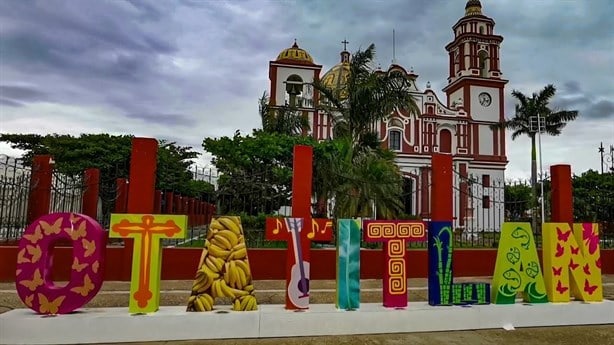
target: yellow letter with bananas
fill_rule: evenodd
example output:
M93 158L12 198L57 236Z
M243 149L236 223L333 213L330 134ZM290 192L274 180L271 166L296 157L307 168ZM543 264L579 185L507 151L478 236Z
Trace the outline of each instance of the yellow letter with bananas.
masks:
M238 216L224 216L213 218L209 227L206 240L188 303L187 311L211 311L216 298L230 298L232 302L232 310L239 311L249 311L257 309L257 304L252 283L252 278L242 226Z

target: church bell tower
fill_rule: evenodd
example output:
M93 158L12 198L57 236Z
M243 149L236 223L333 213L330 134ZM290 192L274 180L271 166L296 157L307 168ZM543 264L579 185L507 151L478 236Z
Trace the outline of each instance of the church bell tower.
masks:
M505 130L491 129L490 125L504 120L504 87L508 81L502 78L500 59L500 47L504 37L494 34L495 23L493 19L484 15L480 0L470 0L466 3L464 16L460 18L453 27L454 39L445 48L449 55L449 68L448 85L442 90L446 93L449 107L461 103L474 124L470 128L475 145L471 149L471 154L478 158L493 158L499 160L505 159Z

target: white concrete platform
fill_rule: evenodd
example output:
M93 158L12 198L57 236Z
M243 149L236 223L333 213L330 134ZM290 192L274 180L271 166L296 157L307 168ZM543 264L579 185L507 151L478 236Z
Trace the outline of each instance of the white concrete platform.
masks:
M158 313L143 315L130 315L127 308L104 308L84 309L73 314L50 317L38 316L28 309L18 309L0 315L0 344L68 344L179 340L308 336L421 332L459 330L553 326L602 324L614 324L614 300L597 303L576 303L527 305L519 303L512 305L491 305L432 307L423 302L410 302L409 307L403 310L388 309L379 304L361 304L361 309L356 311L341 311L329 304L311 304L309 311L295 312L285 310L282 305L261 305L259 311L245 312L231 312L228 307L221 306L218 312L198 313L186 313L184 307L162 307Z

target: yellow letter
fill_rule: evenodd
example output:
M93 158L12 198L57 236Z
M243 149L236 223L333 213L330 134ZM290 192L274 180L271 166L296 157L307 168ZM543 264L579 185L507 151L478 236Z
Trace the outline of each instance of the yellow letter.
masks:
M597 224L588 223L574 224L573 232L568 223L545 223L543 227L543 254L545 273L546 288L550 302L569 302L571 290L575 298L584 301L602 301L603 297L602 286L598 228Z

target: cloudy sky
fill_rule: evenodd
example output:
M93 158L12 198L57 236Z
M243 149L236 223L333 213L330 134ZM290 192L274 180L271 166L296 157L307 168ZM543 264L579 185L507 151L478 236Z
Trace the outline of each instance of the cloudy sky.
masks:
M396 30L396 57L399 64L414 67L421 89L429 80L436 91L445 87L449 59L443 47L452 40L451 26L464 14L465 0L363 0L359 1L305 0L257 0L253 1L183 0L169 1L123 0L50 0L46 1L2 0L0 4L0 130L4 133L123 133L167 139L202 150L202 138L231 135L238 129L245 133L260 126L257 100L268 87L268 62L296 39L326 70L338 62L342 39L348 39L351 52L375 42L378 62L386 68L392 59L392 29ZM501 53L503 77L510 80L506 88L507 96L514 88L528 95L551 82L559 89L552 105L580 111L580 118L565 129L562 137L543 137L543 161L545 169L551 164L570 163L574 172L600 168L597 146L614 144L614 32L611 25L614 14L614 0L482 0L484 13L496 21L496 33L504 37ZM528 177L530 169L528 138L520 138L515 141L508 140L508 178ZM6 144L0 142L0 153L19 155ZM508 96L505 105L509 115L513 115L514 100Z

